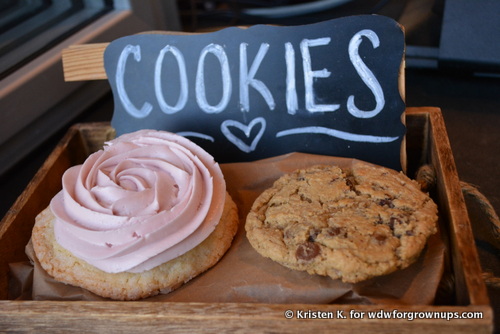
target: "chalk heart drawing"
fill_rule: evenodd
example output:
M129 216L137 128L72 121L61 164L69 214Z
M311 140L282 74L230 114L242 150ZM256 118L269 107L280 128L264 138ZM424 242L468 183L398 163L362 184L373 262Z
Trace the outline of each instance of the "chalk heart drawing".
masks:
M266 120L262 117L257 117L251 121L248 125L246 125L234 120L225 120L221 125L221 130L224 135L229 141L235 145L242 151L248 153L254 151L264 133L266 126ZM237 128L241 130L245 134L247 138L250 138L251 132L254 126L261 124L260 129L249 145L248 145L241 139L236 136L231 132L231 128Z

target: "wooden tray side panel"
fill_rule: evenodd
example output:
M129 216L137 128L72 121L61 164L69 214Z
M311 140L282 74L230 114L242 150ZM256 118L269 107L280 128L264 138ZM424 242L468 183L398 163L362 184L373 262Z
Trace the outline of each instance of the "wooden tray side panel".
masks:
M451 312L449 307L404 306L387 311L401 316L391 318L369 319L368 312L381 312L381 307L373 305L323 305L319 306L299 304L286 305L272 304L227 303L217 304L198 303L108 302L51 302L48 310L41 302L14 302L8 303L0 301L0 331L16 329L28 332L47 333L67 332L68 328L87 333L118 333L156 332L189 333L202 331L206 333L279 333L311 333L318 332L351 333L356 332L441 334L446 333L491 333L492 311L485 307L465 308L455 308ZM482 319L444 319L439 317L455 314L463 316L464 312L469 317L480 316ZM300 318L299 314L306 315L310 312L318 314L319 310L328 319ZM363 318L357 319L350 316L352 309L359 313L364 312ZM415 316L415 320L409 321L409 312ZM288 319L285 312L292 312L293 317Z
M460 186L460 182L441 112L436 108L428 108L431 121L430 135L432 138L429 153L438 177L437 182L438 197L441 204L441 214L446 214L449 225L449 235L451 243L451 252L455 277L456 296L458 305L489 305L489 299L485 284L481 276L482 272L470 222L464 198Z
M429 163L428 158L428 136L429 120L428 113L424 113L412 112L413 108L408 108L406 114L406 124L407 128L406 139L407 165L407 175L412 178L415 178L415 175L419 167Z
M8 264L26 260L25 247L29 240L36 215L47 207L51 199L61 188L61 176L67 168L76 164L86 156L81 137L77 129L71 129L56 147L47 159L23 192L16 201L12 208L1 221L0 226L0 299L6 299L8 288Z

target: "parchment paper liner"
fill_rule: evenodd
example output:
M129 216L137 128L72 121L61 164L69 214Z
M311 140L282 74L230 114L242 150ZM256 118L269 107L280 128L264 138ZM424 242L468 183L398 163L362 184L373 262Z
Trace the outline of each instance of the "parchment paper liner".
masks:
M445 247L438 233L430 237L427 245L417 262L405 269L394 273L355 284L346 284L328 277L313 276L303 272L293 271L259 255L251 246L245 236L244 224L247 213L256 197L279 177L298 168L319 164L336 164L346 168L359 162L353 159L297 153L294 153L253 162L221 164L225 176L229 192L238 206L240 222L239 230L230 249L214 267L172 292L145 299L149 301L200 302L246 302L322 304L326 303L347 304L384 304L399 305L404 304L421 305L433 303L444 268ZM32 263L16 263L10 265L12 276L10 290L12 298L42 300L106 300L84 289L67 285L57 282L47 275L37 262L30 243L26 246L26 252Z

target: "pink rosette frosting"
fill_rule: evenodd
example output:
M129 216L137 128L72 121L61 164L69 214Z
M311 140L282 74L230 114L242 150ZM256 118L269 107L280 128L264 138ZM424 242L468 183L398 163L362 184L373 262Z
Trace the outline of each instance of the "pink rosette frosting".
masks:
M63 189L51 200L51 209L56 217L54 230L57 242L78 257L106 272L142 272L182 255L202 242L215 228L221 218L225 199L225 182L219 166L207 152L189 140L173 133L151 130L140 130L120 137L107 143L103 149L89 156L83 164L72 167L65 172L62 179Z

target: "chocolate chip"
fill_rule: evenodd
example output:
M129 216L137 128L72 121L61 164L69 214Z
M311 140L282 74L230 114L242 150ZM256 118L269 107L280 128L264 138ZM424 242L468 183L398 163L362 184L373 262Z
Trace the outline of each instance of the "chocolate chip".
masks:
M316 243L312 242L306 242L299 245L296 251L296 256L297 260L310 261L317 256L320 252L320 248Z
M311 229L309 232L309 236L308 241L313 242L314 242L319 234L320 234L321 230L317 229Z
M385 242L387 238L387 236L380 234L376 234L375 233L374 238L378 243L380 245L386 244L385 243Z
M336 236L340 234L341 232L341 228L337 227L330 227L328 230L328 234L331 236Z
M409 230L404 233L408 236L413 236L414 234L413 230Z
M378 203L378 205L383 206L388 206L390 208L394 208L394 205L391 199L389 198L384 198L386 199L381 199Z
M388 224L392 231L393 229L394 231L395 225L396 224L401 225L403 222L404 221L397 217L391 217L389 222Z
M300 197L301 201L306 201L304 202L312 203L312 200L304 195L305 194L300 194Z
M356 189L356 185L357 185L355 178L352 176L348 176L345 181L347 186L348 186L350 190L356 193L356 195L360 195L361 193L360 191Z
M395 224L399 224L400 225L404 224L408 224L408 221L406 219L398 217L391 217L390 219L389 226L393 229Z
M331 184L336 182L339 178L337 177L332 178L329 182Z
M343 236L345 238L347 237L347 233L344 228L333 226L334 227L329 227L326 231L327 235L331 237L339 236Z

